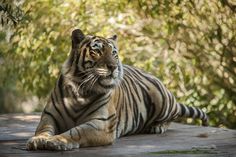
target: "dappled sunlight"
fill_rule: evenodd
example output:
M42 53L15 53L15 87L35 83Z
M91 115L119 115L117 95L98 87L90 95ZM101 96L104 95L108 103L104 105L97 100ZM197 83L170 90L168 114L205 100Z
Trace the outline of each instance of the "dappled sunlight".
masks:
M5 140L15 139L16 140L23 139L27 139L35 134L34 133L34 132L38 123L40 118L40 114L39 113L34 115L20 114L13 114L9 115L5 114L6 115L0 115L0 131L1 129L0 139Z
M11 133L8 135L12 136L16 136L14 138L18 139L16 138L22 138L27 139L35 134L32 132L18 132L16 133ZM7 133L7 132L6 131L6 133Z

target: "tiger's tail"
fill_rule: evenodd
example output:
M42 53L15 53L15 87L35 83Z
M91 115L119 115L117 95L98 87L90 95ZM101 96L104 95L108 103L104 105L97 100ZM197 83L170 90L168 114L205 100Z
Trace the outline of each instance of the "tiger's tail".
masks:
M205 112L204 113L201 109L194 107L186 106L180 103L177 103L179 110L179 117L186 117L193 118L197 118L201 119L203 127L204 126L208 126L208 117Z

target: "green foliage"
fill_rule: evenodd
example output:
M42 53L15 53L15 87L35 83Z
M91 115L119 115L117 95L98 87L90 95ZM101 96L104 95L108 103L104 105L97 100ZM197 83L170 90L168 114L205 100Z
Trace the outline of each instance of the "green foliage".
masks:
M3 66L0 70L1 74L6 74L0 76L0 85L4 90L8 87L14 87L15 90L29 92L40 97L45 97L51 89L59 73L61 65L65 60L70 50L70 33L75 28L80 28L86 33L107 36L118 33L120 52L120 56L123 63L133 65L141 68L159 77L170 90L176 95L178 100L183 103L199 107L206 111L210 117L210 124L216 126L226 126L232 128L236 128L236 74L236 23L235 4L226 0L214 0L210 1L204 0L199 1L185 0L164 1L158 0L139 0L135 1L123 0L119 1L111 0L103 0L99 1L85 0L76 1L72 0L63 1L59 0L45 0L31 1L27 0L23 3L22 10L26 13L22 21L14 29L10 31L11 37L10 43L5 40L0 40L0 62ZM3 39L9 36L9 31L0 33L0 39Z
M13 0L7 0L9 1L4 0L0 0L0 21L2 22L0 22L2 26L8 25L9 26L13 25L16 26L16 25L21 19L23 15L22 11L19 7L17 3Z

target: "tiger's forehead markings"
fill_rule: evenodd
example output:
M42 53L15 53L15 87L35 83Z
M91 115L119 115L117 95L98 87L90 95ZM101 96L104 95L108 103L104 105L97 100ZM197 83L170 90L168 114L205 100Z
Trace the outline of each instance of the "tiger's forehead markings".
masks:
M92 40L90 44L90 47L93 49L97 49L101 50L103 48L103 44L102 41L96 40Z
M104 46L104 41L105 43L104 39L98 37L94 37L96 38L93 38L90 44L90 46L93 50L98 49L98 50L102 50L102 49Z
M92 40L90 44L90 46L94 51L96 49L101 50L105 47L103 46L108 46L112 48L113 50L115 48L113 44L108 40L98 37L94 37L96 38L92 38Z

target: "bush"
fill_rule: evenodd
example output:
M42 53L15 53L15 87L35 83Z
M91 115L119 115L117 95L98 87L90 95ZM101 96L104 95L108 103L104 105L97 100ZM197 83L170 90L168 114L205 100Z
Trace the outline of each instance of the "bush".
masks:
M65 2L61 1L44 0L32 1L26 0L21 7L25 14L24 17L18 25L10 31L0 34L1 39L5 38L7 33L13 34L9 43L5 40L1 40L0 47L0 60L4 68L0 70L5 75L0 77L1 88L12 86L19 92L24 91L42 97L46 97L51 89L59 73L61 65L66 58L70 49L70 34L73 29L78 28L89 34L95 34L105 36L109 36L113 34L118 34L120 51L120 56L123 63L139 67L159 77L164 83L177 97L180 102L190 105L199 107L206 111L210 117L210 124L214 126L226 126L230 128L236 128L236 83L236 43L235 39L236 35L236 31L235 4L226 0L214 0L210 1L204 0L199 1L179 0L172 1L150 0L142 0L134 1L122 0L118 2L114 0L93 2L92 0L85 0L77 1L69 0Z

